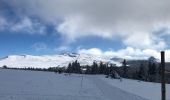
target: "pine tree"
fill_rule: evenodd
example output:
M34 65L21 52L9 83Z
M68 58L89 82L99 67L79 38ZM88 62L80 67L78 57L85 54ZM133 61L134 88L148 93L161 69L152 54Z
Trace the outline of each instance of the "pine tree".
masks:
M72 64L70 62L67 68L67 73L72 73L73 71Z
M9 68L5 65L1 67L4 69L6 69Z
M141 64L139 70L138 75L138 79L141 80L146 80L146 70L143 64Z
M109 72L110 74L114 71L116 71L117 73L116 67L117 69L116 65L110 64L110 68Z
M126 78L128 77L127 73L128 71L127 67L127 63L125 59L124 60L122 63L123 67L123 77Z
M66 71L68 73L81 73L81 68L80 63L76 60L75 62L69 63L67 68Z
M152 63L150 61L148 64L148 75L151 75L152 71Z
M154 63L153 62L152 67L151 74L155 75L156 73L156 64Z
M88 65L86 65L86 70L85 74L92 74L91 71L91 67Z
M154 82L156 81L157 75L156 76L157 73L156 60L154 57L150 57L148 60L148 64L149 62L148 67L148 77L149 81Z
M104 73L105 75L109 75L109 67L107 62L106 65L104 69Z
M104 66L103 62L100 62L99 67L99 72L100 74L104 74Z
M81 73L81 69L80 64L76 59L76 61L72 63L72 67L73 73Z
M159 64L158 68L156 70L156 82L160 82L161 80L161 64Z
M93 62L92 69L92 74L99 74L98 67L97 63L95 62Z

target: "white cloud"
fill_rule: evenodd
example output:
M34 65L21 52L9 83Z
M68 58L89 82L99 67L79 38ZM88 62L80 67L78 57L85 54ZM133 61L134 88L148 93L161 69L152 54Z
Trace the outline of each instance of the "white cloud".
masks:
M46 30L46 27L40 23L35 21L34 23L31 19L30 19L26 17L24 17L20 22L12 24L11 27L11 31L18 32L22 31L25 32L29 33L30 34L45 34Z
M59 47L54 49L54 51L59 52L68 52L70 49L70 47L66 46L61 46Z
M62 22L57 28L56 26L56 30L60 32L63 35L68 37L69 39L74 40L74 39L83 37L88 36L98 36L106 38L110 38L111 39L113 35L112 33L111 35L111 30L110 30L106 28L106 29L101 27L100 29L99 27L97 28L92 24L91 24L88 22L89 20L85 18L83 17L85 16L80 16L76 15L74 16L66 17L64 20L63 24Z
M7 25L7 24L6 20L2 17L0 15L0 30L4 30L4 29Z
M166 41L153 32L156 30L160 30L163 27L167 27L169 31L170 21L170 15L169 11L170 7L169 8L170 0L163 0L159 1L151 0L144 1L138 0L84 0L47 0L49 1L43 0L14 0L13 2L9 2L9 0L3 0L6 2L13 8L17 10L14 11L19 14L25 14L29 16L37 16L44 21L48 23L56 24L56 30L60 32L64 36L72 40L86 36L99 36L107 39L111 39L119 37L125 45L143 49L164 49L166 46ZM60 20L60 22L57 21Z
M44 43L43 43L39 42L41 43L36 43L31 47L35 50L38 51L42 51L47 50L47 45Z
M8 21L5 17L1 17L0 15L0 31L5 30L7 30L13 32L20 32L28 34L38 34L42 35L46 34L46 26L36 20L32 20L32 19L27 17L23 17L23 18L17 21L13 21L13 20Z
M103 51L97 48L84 49L80 49L79 48L78 53L83 54L88 54L101 56L116 57L122 58L125 59L147 59L152 56L153 56L158 59L160 59L160 51L155 50L151 49L135 49L131 47L126 47L128 48L118 50L116 51L109 50L107 51ZM165 60L169 62L170 62L170 51L169 49L165 51Z
M124 44L125 44L132 47L143 49L149 48L152 49L159 49L157 50L162 49L167 47L165 46L167 46L165 41L158 36L153 36L155 35L147 33L143 33L139 32L141 33L137 33L129 35L124 41L123 39Z
M102 51L100 49L96 48L92 48L90 49L82 49L78 50L79 55L80 54L84 54L97 55L102 55Z

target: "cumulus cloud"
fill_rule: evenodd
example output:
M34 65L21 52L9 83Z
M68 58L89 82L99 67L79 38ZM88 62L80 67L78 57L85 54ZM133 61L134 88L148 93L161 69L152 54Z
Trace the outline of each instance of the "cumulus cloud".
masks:
M130 47L126 47L128 48L118 50L116 51L111 50L105 51L103 51L97 48L84 49L80 49L79 48L78 53L83 54L97 55L100 56L115 57L126 59L130 60L135 59L147 59L152 56L153 56L158 59L160 60L160 51L155 50L151 49L137 49ZM169 62L170 60L170 51L169 49L165 51L165 60Z
M137 33L133 34L129 35L131 36L125 37L127 38L123 41L124 43L125 44L132 47L143 49L149 48L152 49L159 49L157 50L164 48L166 48L167 45L165 41L158 36L156 34L154 37L154 34L144 33L138 32L138 35Z
M20 32L21 31L26 32L30 34L45 34L46 30L46 27L40 23L36 21L33 22L32 20L26 17L24 17L21 21L17 23L13 23L11 26L11 29L9 30L16 32Z
M13 32L17 32L31 34L39 34L41 35L46 34L46 26L39 22L40 21L32 20L31 18L25 17L22 18L18 21L12 21L14 20L9 21L5 18L0 16L0 31L5 30L7 30Z
M97 55L102 55L102 51L100 49L96 48L92 48L90 49L82 49L78 50L79 55L80 54L84 54Z
M159 1L151 0L144 1L138 0L84 0L47 0L49 1L43 0L13 0L13 2L8 2L11 0L2 0L15 9L16 14L24 14L28 16L37 16L47 23L52 23L56 26L56 30L62 35L66 37L71 40L75 40L78 38L89 36L99 36L107 39L111 39L119 37L125 45L143 49L165 49L167 44L165 40L153 32L158 31L165 27L169 30L170 22L170 15L169 10L170 0L163 0Z

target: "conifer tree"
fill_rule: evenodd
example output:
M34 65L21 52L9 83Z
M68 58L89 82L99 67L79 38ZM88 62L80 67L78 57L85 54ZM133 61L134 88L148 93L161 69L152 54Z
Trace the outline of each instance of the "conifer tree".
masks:
M127 73L128 71L127 67L127 63L125 59L124 60L122 63L123 67L123 77L126 78L128 77Z
M144 65L142 64L141 63L138 74L138 79L141 80L146 80L146 70Z
M156 76L157 73L156 60L154 57L150 57L148 60L148 64L149 62L148 67L148 80L154 82L156 81L157 74Z
M104 74L104 66L103 62L100 62L99 67L99 72L100 74Z
M98 74L99 73L98 68L98 66L96 62L93 62L92 69L92 74Z

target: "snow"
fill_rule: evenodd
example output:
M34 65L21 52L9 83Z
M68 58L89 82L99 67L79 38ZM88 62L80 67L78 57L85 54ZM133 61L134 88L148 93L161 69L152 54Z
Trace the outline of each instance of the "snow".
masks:
M103 76L100 76L102 80L111 85L127 92L137 95L150 100L161 100L161 84L159 83L146 82L134 80L127 79L123 79L122 81L115 79L103 78ZM166 84L167 100L170 100L170 95L167 94L170 94L170 84Z
M125 91L123 91L120 89L111 85L110 85L106 82L102 80L101 79L101 78L94 76L96 77L92 76L91 77L93 78L91 78L94 83L102 92L105 97L105 100L107 99L110 100L114 100L112 99L119 100L148 100L146 99L141 97L137 95L132 94Z
M10 70L5 70L1 69L0 72L0 81L1 79L0 86L0 100L103 100L103 97L100 95L102 94L94 84L89 80L85 78L84 77L82 88L81 85L81 79L82 79L81 75L76 75L66 76L62 74L58 74L47 72L24 71Z
M97 56L85 54L64 54L60 55L48 55L40 56L24 55L11 55L4 58L0 59L0 66L4 66L5 65L9 67L25 68L26 67L46 68L53 67L67 67L69 63L74 61L77 60L79 61L81 65L92 65L93 63L93 61L99 62L101 61L107 63L111 63L115 64L119 66L121 65L120 63L116 61L110 60L111 58L109 57Z
M99 78L95 76L87 75L77 75L73 74L69 76L67 76L63 74L58 74L47 72L24 71L11 70L0 69L0 81L1 79L0 86L0 100L112 100L113 98L116 100L146 100L136 95L126 92L122 91L122 90L107 84L107 83L103 81Z
M4 69L0 69L0 100L114 100L160 100L160 84L156 83L143 82L139 82L135 80L124 79L121 81L117 79L114 79L104 78L104 75L80 75L72 74L69 76L70 75L51 73L53 72L46 72L30 71L12 70ZM168 84L167 87L167 95L170 91L170 87ZM170 96L168 95L168 99L169 100Z

